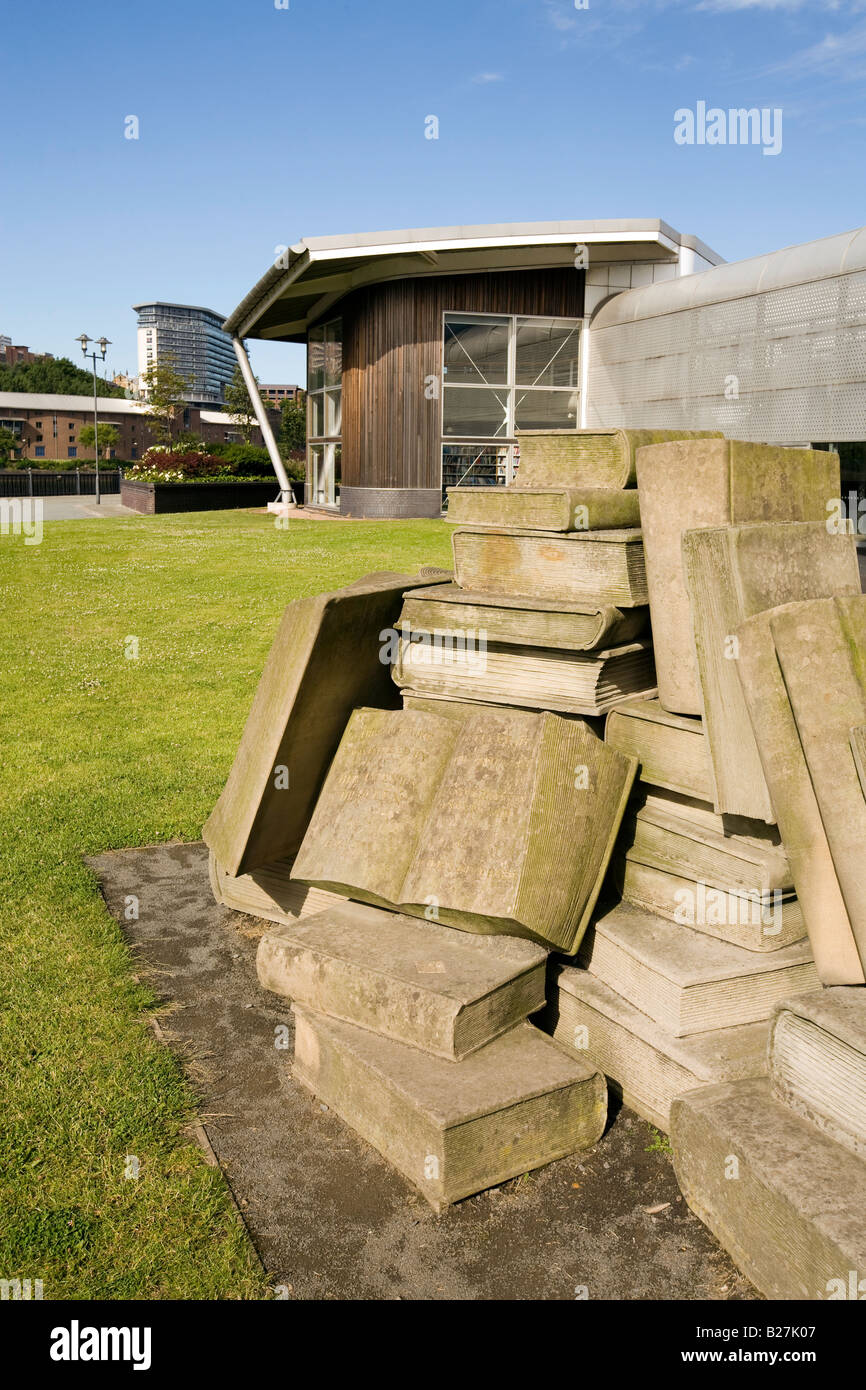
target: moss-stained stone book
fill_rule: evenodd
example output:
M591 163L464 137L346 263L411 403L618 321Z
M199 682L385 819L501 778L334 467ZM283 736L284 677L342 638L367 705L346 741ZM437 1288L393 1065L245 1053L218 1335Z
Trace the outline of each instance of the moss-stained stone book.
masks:
M866 599L860 596L788 604L753 617L739 628L740 673L757 744L821 980L826 985L864 984L866 955L866 882L862 870L866 825L866 806L850 741L850 731L866 720L863 654L866 649Z
M457 487L448 489L448 520L463 525L491 527L511 527L558 532L639 527L640 513L637 489L622 490L595 488L531 488L513 484L506 487Z
M774 821L775 816L738 671L739 649L738 628L745 619L788 602L861 594L855 536L829 534L823 521L808 523L764 523L686 531L682 540L683 567L690 604L705 726L713 770L715 807L720 812Z
M339 896L299 883L291 878L292 860L278 860L239 876L227 875L211 850L209 857L209 875L211 888L216 902L231 909L257 918L275 922L289 922L320 913L328 907L342 901Z
M636 772L635 761L605 746L582 720L511 710L468 707L462 719L416 710L358 710L353 714L330 770L292 872L297 880L381 906L392 907L467 931L525 936L570 953L577 947L595 904Z
M691 615L682 562L682 534L688 530L763 521L826 521L828 501L840 497L840 459L833 453L719 439L704 439L666 443L640 449L636 460L661 705L679 714L700 715L702 711L700 684L694 654Z
M866 1263L866 1164L773 1097L768 1079L758 1078L705 1087L677 1098L672 1105L671 1127L674 1167L679 1185L692 1211L706 1224L748 1278L769 1299L812 1301L862 1299L866 1285L861 1284Z
M520 463L517 479L518 487L585 487L605 489L625 489L636 485L635 461L637 449L650 445L685 439L722 438L719 432L695 432L668 430L634 430L613 428L591 430L523 431L519 433Z
M649 603L641 531L637 528L559 533L510 529L494 530L459 528L452 535L456 582L460 587L492 593L515 594L572 602L593 600L596 604L629 608Z
M372 574L340 591L298 600L287 607L268 656L227 783L202 833L225 874L239 876L274 861L293 857L301 843L326 772L353 708L362 704L393 708L398 701L387 663L382 662L380 633L397 623L404 591L414 584L430 586L431 575Z
M778 1003L770 1026L769 1073L774 1096L859 1157L866 1158L866 991L861 987L831 987Z
M667 713L656 698L624 701L608 714L605 729L605 741L613 748L639 760L641 781L708 804L712 802L713 792L712 768L702 719Z
M553 991L540 1025L565 1046L569 1046L606 1074L609 1085L629 1107L665 1132L670 1130L670 1108L676 1096L704 1085L766 1074L767 1022L748 1023L681 1038L675 1036L583 968L560 963L552 971Z
M455 635L471 633L474 640L482 633L486 642L564 650L583 651L628 644L648 633L650 612L647 606L623 609L610 605L602 605L592 599L572 601L470 591L448 583L432 587L410 590L405 597L400 622L415 631L438 632Z
M261 985L302 1005L449 1060L460 1060L544 1006L547 951L534 943L506 936L472 936L442 925L349 901L295 925L285 925L264 934L258 947L257 968Z
M805 940L771 953L757 953L704 934L641 909L621 903L597 916L581 947L577 962L676 1037L767 1019L777 1000L814 989L818 978Z
M458 642L448 634L403 628L393 677L400 689L418 694L470 699L481 702L599 717L628 697L655 694L655 677L651 640L645 638L621 647L584 652L486 642Z
M575 1057L529 1023L521 1023L460 1062L443 1060L378 1034L294 1005L296 1028L294 1075L410 1180L435 1210L595 1143L603 1133L607 1112L606 1083L595 1067Z

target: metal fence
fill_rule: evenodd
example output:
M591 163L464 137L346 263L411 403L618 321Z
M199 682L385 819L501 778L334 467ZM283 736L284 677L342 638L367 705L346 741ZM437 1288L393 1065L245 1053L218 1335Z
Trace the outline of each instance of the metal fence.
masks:
M0 470L0 497L95 495L95 472L77 469L56 471L37 469ZM122 475L120 470L99 470L100 490L101 494L119 494Z

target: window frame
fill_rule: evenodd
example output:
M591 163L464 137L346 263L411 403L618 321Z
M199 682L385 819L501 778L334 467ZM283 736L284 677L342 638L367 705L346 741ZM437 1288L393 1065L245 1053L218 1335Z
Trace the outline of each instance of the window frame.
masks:
M343 321L341 314L310 326L307 331L307 368L306 409L307 430L306 443L306 479L308 491L307 501L313 505L337 506L339 494L337 452L342 446L342 385ZM309 354L311 333L322 331L323 362L321 386L311 389ZM340 344L340 367L338 384L329 384L326 366L328 340L328 329L339 328L332 340ZM340 428L338 432L328 432L328 397L338 396ZM327 490L333 492L333 500L318 501L317 495L319 475L331 480ZM323 433L313 432L314 402L317 398L321 401ZM321 468L316 465L320 454Z

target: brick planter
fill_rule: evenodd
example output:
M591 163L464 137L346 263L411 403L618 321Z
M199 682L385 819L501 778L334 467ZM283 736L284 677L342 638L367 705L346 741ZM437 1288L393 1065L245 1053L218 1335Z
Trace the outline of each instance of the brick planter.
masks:
M242 480L207 483L184 482L166 483L141 482L123 479L120 499L122 504L144 514L148 515L178 512L257 507L263 507L279 495L278 482L246 482Z

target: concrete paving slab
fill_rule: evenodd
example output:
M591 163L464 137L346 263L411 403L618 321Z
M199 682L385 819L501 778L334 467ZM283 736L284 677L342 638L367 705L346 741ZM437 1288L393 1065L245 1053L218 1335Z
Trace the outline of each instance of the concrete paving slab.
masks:
M114 519L123 517L130 518L139 517L140 513L131 508L122 505L118 495L105 495L98 505L93 496L71 496L37 498L43 505L43 521L83 519Z
M621 1108L598 1145L435 1215L391 1166L291 1078L293 1026L289 1004L260 988L256 975L255 950L267 924L215 905L209 889L207 851L201 843L109 852L88 860L134 949L140 973L166 1002L160 1028L182 1057L200 1094L204 1127L273 1283L294 1299L407 1300L556 1300L593 1299L746 1300L759 1297L680 1198L670 1159L648 1125ZM128 894L139 898L138 921L123 920Z

